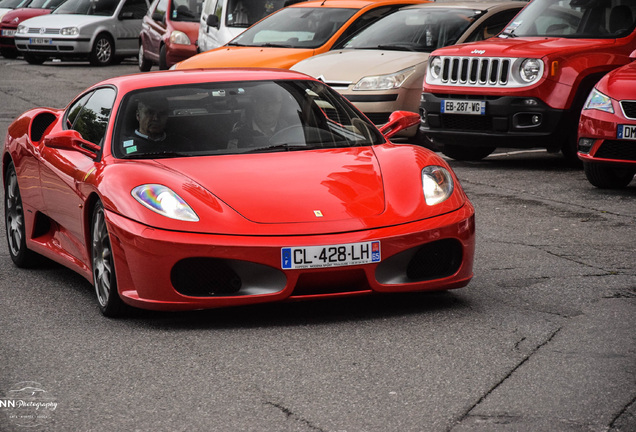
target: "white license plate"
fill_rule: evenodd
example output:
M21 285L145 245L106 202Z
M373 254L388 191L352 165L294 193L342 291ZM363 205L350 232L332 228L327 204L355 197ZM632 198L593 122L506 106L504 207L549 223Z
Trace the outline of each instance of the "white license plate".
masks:
M8 36L10 37L15 35L16 31L17 30L2 30L2 36Z
M282 269L298 269L321 268L347 266L374 263L381 261L380 241L365 242L346 244L322 246L290 247L285 247L281 249Z
M636 125L620 125L620 123L617 127L617 139L628 140L636 140Z
M454 100L441 100L441 113L461 114L480 115L485 115L486 101L476 101Z
M52 40L49 38L30 38L29 41L30 44L37 45L47 45L51 44Z

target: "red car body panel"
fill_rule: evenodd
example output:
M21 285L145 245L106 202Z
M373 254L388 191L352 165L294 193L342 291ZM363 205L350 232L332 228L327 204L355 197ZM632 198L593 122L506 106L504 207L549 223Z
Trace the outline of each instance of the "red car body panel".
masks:
M623 139L618 139L618 125L628 125L636 127L636 112L631 111L631 116L627 116L621 104L626 103L636 108L636 63L633 62L609 73L598 82L595 88L602 93L610 98L614 113L593 109L584 109L581 114L578 133L579 141L583 138L594 139L593 146L586 152L579 151L578 156L585 163L597 163L605 165L620 166L636 169L636 135ZM614 151L601 153L600 149L607 143L615 147Z
M157 2L153 2L148 12L144 17L142 23L142 29L139 35L139 42L143 47L144 53L144 57L156 64L161 65L162 60L160 58L162 46L165 46L165 66L168 68L175 64L192 56L197 53L197 42L199 27L199 22L178 21L173 19L169 12L172 8L172 0L168 2L167 11L162 21L155 21L152 16L153 12L156 10ZM171 34L175 31L179 31L186 34L191 43L189 45L172 43L171 38Z
M100 158L92 159L81 152L50 146L69 132L63 128L64 110L33 109L20 116L9 128L3 154L3 172L14 163L22 199L28 248L71 268L93 283L90 244L91 209L97 199L103 203L117 277L118 294L125 303L136 307L161 310L186 310L315 297L450 289L465 286L472 277L475 237L474 209L448 165L439 156L421 147L387 143L371 146L272 153L162 159L117 159L112 155L113 127L123 98L132 90L200 82L285 79L309 79L304 75L287 71L226 69L213 71L173 71L118 77L98 84L92 88L114 87L117 91ZM240 295L214 296L195 296L180 294L173 285L175 268L181 261L199 257L222 259L246 274ZM381 242L382 261L376 263L341 267L282 270L281 247L347 244L372 240ZM395 274L394 268L414 253L413 248L450 239L461 248L461 261L452 275L414 282ZM200 218L199 222L184 222L164 217L139 204L129 192L136 186L149 183L166 184L188 203ZM422 168L430 165L443 166L451 173L455 186L453 194L443 203L429 207L424 200L420 181ZM55 120L42 131L36 131L43 115ZM325 214L319 221L312 212L318 208ZM260 275L266 275L267 284L260 283Z
M4 31L15 31L20 23L30 18L43 15L49 14L53 11L50 9L28 8L21 8L9 12L4 15L0 23L0 51L5 55L13 53L17 56L18 51L15 45L15 37L4 34Z

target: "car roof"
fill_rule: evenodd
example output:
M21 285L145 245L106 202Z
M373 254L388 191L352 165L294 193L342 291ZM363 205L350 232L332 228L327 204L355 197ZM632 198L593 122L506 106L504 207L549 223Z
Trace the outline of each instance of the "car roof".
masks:
M452 1L441 1L439 0L432 3L424 3L422 4L405 6L404 9L419 8L425 7L427 8L431 7L444 8L467 8L472 9L477 8L483 10L490 9L496 7L503 6L514 7L512 6L525 7L529 1L517 0L504 0L500 1L486 0L474 0Z
M160 71L139 73L111 78L94 85L92 88L107 85L113 85L126 93L137 89L157 87L163 87L187 84L241 81L259 81L300 79L305 80L314 80L302 73L281 69L249 68L220 68L218 69L199 69Z
M404 0L309 0L288 6L288 8L305 8L310 7L314 8L319 6L333 8L342 8L361 9L371 5L384 4L396 4L405 3Z

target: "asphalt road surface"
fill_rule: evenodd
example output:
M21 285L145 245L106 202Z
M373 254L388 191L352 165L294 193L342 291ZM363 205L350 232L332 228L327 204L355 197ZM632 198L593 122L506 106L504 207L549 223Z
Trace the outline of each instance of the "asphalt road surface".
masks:
M451 163L477 210L477 244L474 279L467 288L440 294L416 294L296 303L182 313L141 312L120 320L101 317L89 282L53 262L31 270L16 269L10 259L5 241L0 242L0 431L298 431L302 432L425 431L636 431L636 181L623 191L603 191L590 186L582 171L566 167L560 156L540 151L502 151L479 163ZM135 63L94 69L86 63L47 62L42 67L0 58L0 132L3 136L11 120L32 106L62 107L78 92L105 77L137 72ZM15 400L42 401L41 405L10 406Z

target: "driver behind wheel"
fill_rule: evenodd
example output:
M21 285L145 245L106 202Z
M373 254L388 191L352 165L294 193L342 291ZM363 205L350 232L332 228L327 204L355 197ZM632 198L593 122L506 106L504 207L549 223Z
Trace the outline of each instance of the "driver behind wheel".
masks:
M274 134L292 125L281 116L281 108L283 104L284 90L274 84L264 84L252 88L251 106L246 110L242 119L234 125L230 135L228 148L252 147L267 144L269 140Z

